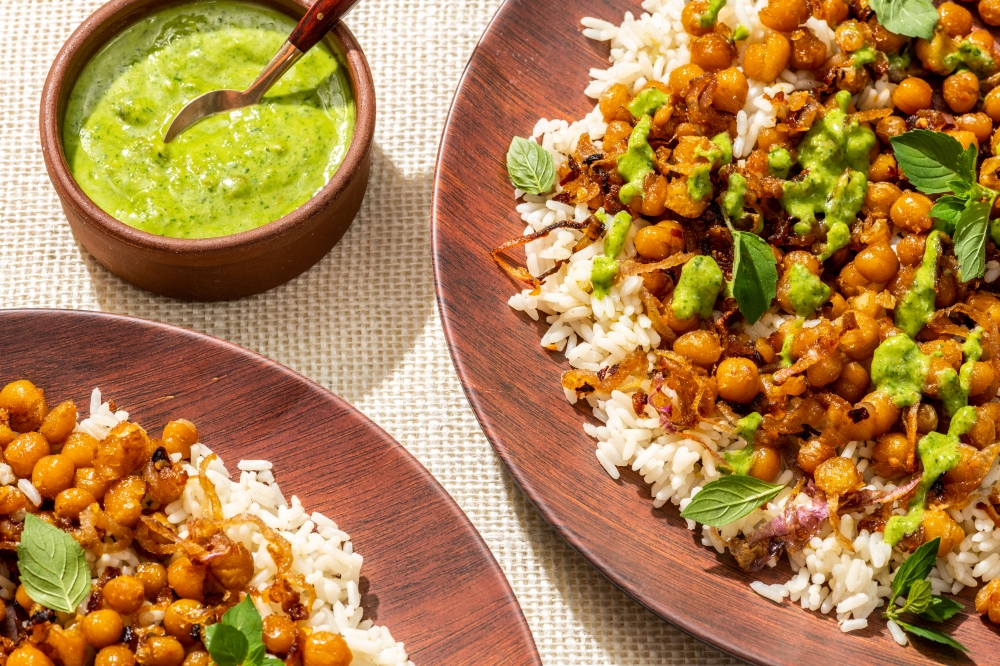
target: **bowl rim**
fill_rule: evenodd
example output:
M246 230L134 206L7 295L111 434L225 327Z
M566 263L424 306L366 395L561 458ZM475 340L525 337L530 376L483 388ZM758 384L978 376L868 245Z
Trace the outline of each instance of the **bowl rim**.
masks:
M87 61L112 38L144 16L170 5L186 4L197 0L159 3L148 0L110 0L83 21L62 46L51 66L42 91L39 121L42 152L50 178L65 206L71 206L83 221L94 227L98 232L162 262L186 266L191 260L200 265L210 256L218 264L232 263L263 255L272 247L270 243L281 236L288 242L312 231L308 221L329 207L336 205L348 186L361 171L369 158L374 138L376 111L376 93L369 64L356 38L344 22L338 23L329 33L344 57L353 92L356 112L354 132L343 160L331 179L302 205L278 219L250 230L222 236L199 239L185 239L163 236L140 230L118 220L98 206L81 188L72 174L63 149L60 106L60 98L66 99L79 74L70 81L68 74L77 63L85 46L92 48ZM290 14L288 5L293 5L305 12L309 6L308 0L237 0ZM95 47L88 43L95 34L114 24L113 34Z

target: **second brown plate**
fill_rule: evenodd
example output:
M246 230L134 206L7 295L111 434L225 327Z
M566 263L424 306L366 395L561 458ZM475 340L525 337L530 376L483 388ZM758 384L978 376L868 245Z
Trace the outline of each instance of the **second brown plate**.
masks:
M675 506L653 509L648 488L637 474L623 471L621 481L612 481L595 458L595 444L581 429L589 413L566 403L558 378L567 366L561 354L548 352L538 344L545 327L510 309L506 300L521 288L491 261L489 250L522 233L526 225L519 219L505 167L505 156L513 136L529 136L538 118L575 120L584 116L595 104L583 95L591 68L608 68L608 46L584 38L580 18L593 15L619 24L625 12L643 13L639 0L509 0L502 7L475 52L457 94L443 138L438 159L432 223L436 287L445 332L460 379L484 431L516 482L555 529L603 574L646 607L703 641L756 664L973 663L969 658L920 642L905 648L896 645L875 613L867 630L844 635L833 617L807 612L787 602L781 607L755 594L731 557L707 550L681 520ZM993 664L1000 641L994 629L975 614L968 591L964 600L968 611L944 626L973 652L970 659ZM787 564L761 574L767 583L782 582L791 576ZM621 641L639 640L622 634Z

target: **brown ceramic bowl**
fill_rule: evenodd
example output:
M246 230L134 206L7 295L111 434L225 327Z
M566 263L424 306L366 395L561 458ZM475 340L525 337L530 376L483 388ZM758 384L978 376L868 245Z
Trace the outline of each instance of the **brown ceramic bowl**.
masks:
M101 209L83 192L71 174L62 146L62 126L67 100L84 66L108 41L131 24L169 4L159 0L112 0L83 22L64 45L52 65L42 93L40 118L41 142L47 170L75 236L99 262L121 278L146 290L179 299L209 301L234 299L262 292L291 280L319 261L340 240L359 210L368 184L376 110L375 90L367 61L351 31L342 22L326 37L329 47L344 54L357 108L355 133L342 164L331 180L303 206L275 221L249 231L210 239L174 239L144 232L120 222ZM299 20L309 5L305 0L253 0Z

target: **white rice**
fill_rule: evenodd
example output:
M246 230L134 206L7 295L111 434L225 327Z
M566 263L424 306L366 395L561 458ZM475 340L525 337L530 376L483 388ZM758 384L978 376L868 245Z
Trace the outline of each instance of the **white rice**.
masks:
M641 277L627 277L602 300L591 295L590 275L593 258L604 251L602 240L573 255L572 249L583 232L563 229L525 245L526 267L536 277L565 258L570 260L544 281L537 294L527 289L510 297L509 305L537 321L543 318L549 326L540 343L548 349L562 352L571 367L596 371L618 362L638 348L651 353L661 342L638 297ZM582 424L586 433L596 440L596 461L614 478L620 478L619 468L627 466L644 477L656 508L669 502L683 509L703 485L722 476L715 466L715 453L743 448L746 443L708 421L683 434L665 433L651 405L641 415L633 412L632 392L592 393L585 397L600 425ZM863 513L842 516L841 533L854 544L854 554L845 551L827 526L804 550L788 557L794 575L784 584L751 583L752 590L776 603L793 603L824 614L834 613L844 633L868 627L868 617L887 602L894 570L904 558L883 542L881 533L856 532ZM595 99L613 83L625 84L634 95L650 80L665 82L673 69L690 61L689 39L679 21L685 0L644 0L639 18L628 12L620 24L594 18L582 19L586 37L611 43L610 68L593 70L586 94ZM935 593L954 593L1000 576L1000 533L973 500L967 509L950 512L968 534L956 551L939 560L930 577ZM751 80L746 107L738 113L734 155L746 157L754 148L761 129L775 126L775 111L765 96L815 86L810 73L786 70L772 86ZM584 132L598 143L607 129L598 107L578 122L540 119L532 136L553 155L557 165L566 162ZM570 205L516 191L517 209L529 234L561 221L585 222L591 214L586 204ZM726 539L750 532L782 513L791 491L787 488L768 505L723 528L702 528L702 544L724 553ZM767 0L730 0L718 17L729 26L745 25L752 34L741 46L764 41L770 32L757 18ZM874 442L851 442L840 454L856 463L870 489L888 486L868 466ZM891 107L894 84L880 78L852 99L860 110ZM754 339L771 335L788 317L773 309L745 331ZM827 46L830 56L838 50L830 26L812 17L806 24ZM636 219L620 256L634 257L633 237L647 222ZM979 490L985 495L1000 476L996 463ZM1000 263L990 262L986 268L986 282L1000 278ZM907 639L899 627L889 622L889 631L903 645ZM789 483L793 473L786 469L776 482ZM568 402L578 401L575 391L565 391ZM649 393L648 381L639 388ZM809 502L802 494L795 502Z
M217 458L209 464L208 471L222 505L223 517L229 518L241 513L255 514L290 543L294 559L291 572L302 575L315 589L317 598L304 625L319 631L330 631L343 636L354 656L352 663L359 666L412 666L402 643L394 640L387 628L363 619L359 586L363 557L354 551L349 535L339 529L333 520L317 512L308 513L296 496L286 501L272 475L270 461L248 460L238 463L241 478L234 482L222 461ZM179 527L179 535L186 536L186 519L201 516L206 499L197 478L200 462L212 452L203 443L192 446L191 461L184 467L190 476L181 498L164 508L169 521ZM241 543L253 554L255 574L249 585L261 590L268 588L277 571L259 528L250 523L228 529L228 537ZM109 403L101 401L100 391L96 388L92 395L89 417L78 424L76 430L103 439L117 423L129 419L125 411L112 412ZM131 548L123 552L105 555L97 559L87 551L96 579L107 566L120 567L124 574L131 574L140 560ZM0 567L0 597L10 599L14 590L9 571ZM143 622L160 623L163 611L154 611L148 601L138 612ZM279 605L262 602L258 597L255 601L262 618L281 611ZM17 485L31 499L30 492L21 486L27 480L21 479Z

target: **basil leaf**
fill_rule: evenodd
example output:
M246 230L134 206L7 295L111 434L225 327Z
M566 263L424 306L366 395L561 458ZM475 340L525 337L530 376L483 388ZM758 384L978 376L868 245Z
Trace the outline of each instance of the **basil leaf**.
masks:
M968 648L946 634L922 627L895 620L898 625L907 632L920 637L939 643L947 645L954 648L965 652L969 652Z
M262 638L262 619L250 596L246 595L241 602L227 611L222 617L222 622L240 631L247 640L248 648L246 663L255 665L260 664L264 657L266 650Z
M90 591L91 583L90 572L83 549L69 534L49 524L32 514L27 514L17 550L21 581L32 600L51 609L68 613L74 612Z
M992 201L982 202L969 202L956 223L955 232L953 236L954 249L959 265L960 279L965 282L983 276L985 264L985 242Z
M921 618L935 622L941 622L949 619L964 608L962 604L950 598L936 595L933 595L927 608L919 614Z
M205 645L213 661L219 666L240 666L247 659L249 647L247 637L238 629L224 622L206 626L204 631L205 637Z
M749 232L734 231L732 232L734 244L733 284L732 291L741 312L750 324L756 323L763 313L767 311L776 295L776 287L778 276L775 266L776 261L769 245L758 236Z
M929 579L921 579L913 582L907 596L907 600L901 612L907 612L915 614L919 614L925 611L929 606L931 602L932 592L932 587Z
M767 483L750 476L727 476L707 484L698 492L680 515L684 518L690 519L702 524L717 527L726 525L747 515L766 502L774 498L786 486Z
M910 37L919 37L929 40L933 38L934 29L939 19L939 14L933 3L929 0L869 0L869 6L876 14L882 26L894 33Z
M892 583L892 595L889 601L890 606L898 596L907 595L913 583L919 580L926 579L936 563L937 557L937 552L940 542L940 536L922 545L901 564L897 570Z
M954 191L950 181L959 180L975 182L974 172L971 179L966 177L967 165L963 160L963 150L961 144L954 138L941 132L918 129L906 132L891 139L899 168L914 186L924 194L944 193Z
M507 167L510 179L514 186L528 193L538 195L547 193L552 190L556 176L553 159L550 153L538 144L520 137L514 137L507 155Z

